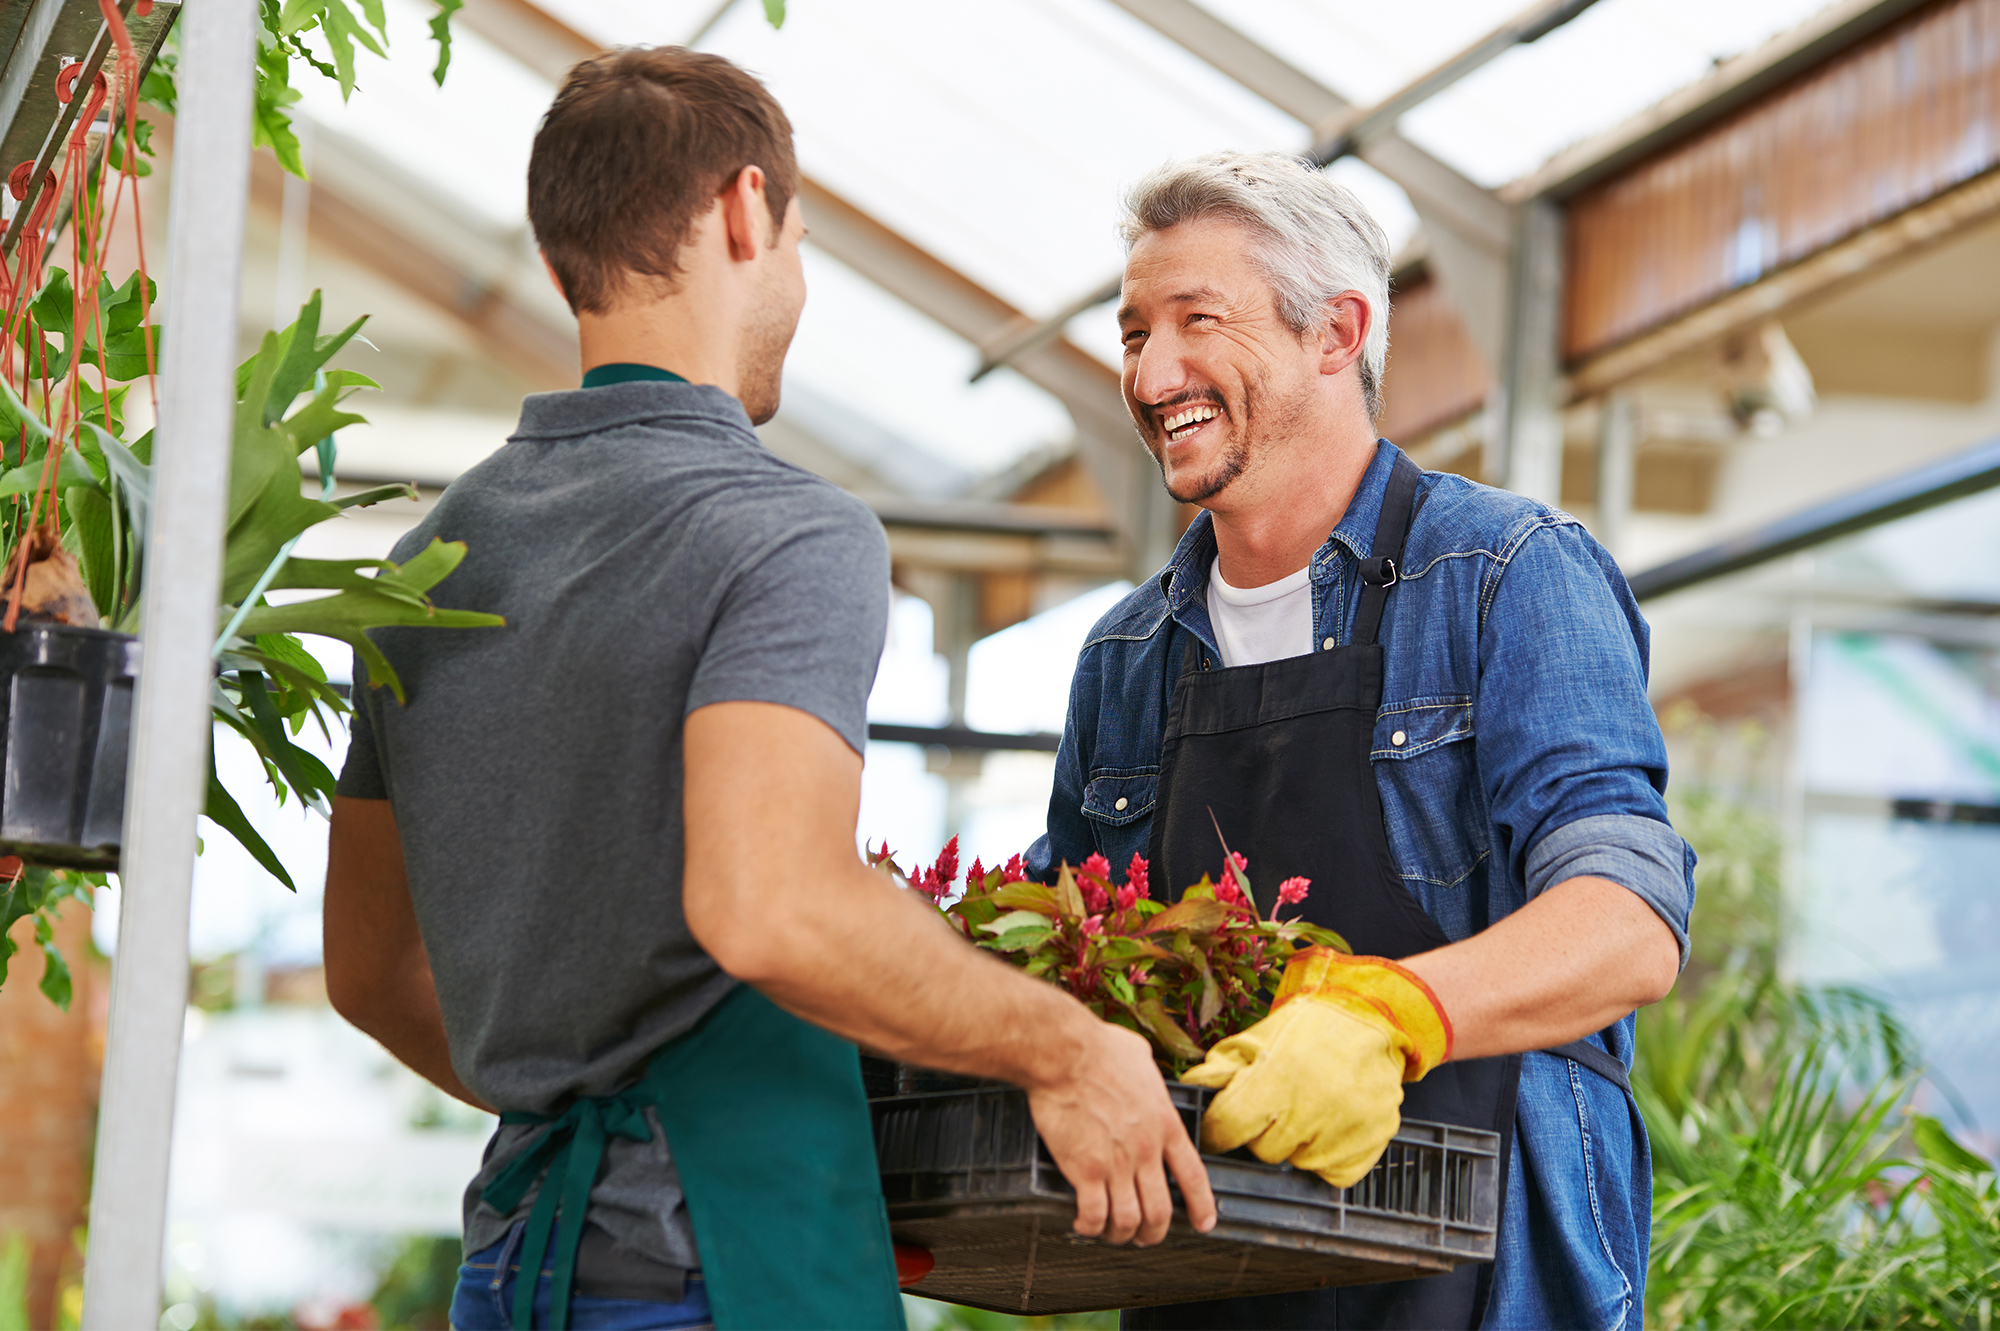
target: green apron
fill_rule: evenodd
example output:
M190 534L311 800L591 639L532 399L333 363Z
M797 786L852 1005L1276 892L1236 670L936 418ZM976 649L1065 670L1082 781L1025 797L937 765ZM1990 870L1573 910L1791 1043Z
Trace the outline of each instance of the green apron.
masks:
M658 1114L688 1205L715 1323L718 1328L900 1328L905 1325L869 1117L855 1046L786 1013L749 986L739 985L689 1032L659 1049L637 1083L612 1096L578 1098L559 1116L507 1112L502 1122L551 1126L482 1191L484 1202L512 1215L531 1186L543 1182L525 1229L513 1306L513 1327L530 1328L535 1290L555 1228L551 1326L566 1329L576 1258L588 1201L610 1135L649 1140L648 1105Z

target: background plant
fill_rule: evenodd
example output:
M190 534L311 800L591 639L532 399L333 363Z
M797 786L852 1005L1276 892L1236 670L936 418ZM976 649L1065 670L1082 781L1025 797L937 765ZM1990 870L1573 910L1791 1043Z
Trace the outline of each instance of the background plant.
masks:
M1961 1146L1936 1118L1913 1111L1922 1071L1914 1040L1879 998L1857 988L1800 986L1781 978L1778 947L1785 925L1777 821L1752 793L1709 783L1673 797L1673 820L1701 856L1692 959L1674 995L1640 1016L1634 1089L1653 1144L1655 1182L1652 1258L1648 1281L1648 1323L1666 1327L1989 1327L2000 1295L2000 1197L1992 1164ZM1739 732L1738 745L1761 744L1755 732Z
M1052 885L1028 881L1019 854L1002 867L986 871L976 859L958 887L958 843L954 836L933 865L913 878L897 868L886 847L869 859L935 903L967 940L1066 990L1102 1018L1147 1036L1164 1068L1174 1076L1201 1060L1208 1046L1262 1019L1288 959L1300 946L1321 945L1349 950L1338 934L1301 921L1278 919L1279 909L1305 899L1309 880L1290 878L1267 894L1273 902L1268 915L1259 915L1243 857L1224 852L1226 872L1220 885L1205 876L1170 905L1151 898L1147 860L1135 852L1120 885L1103 856L1094 854L1074 871L1064 863Z

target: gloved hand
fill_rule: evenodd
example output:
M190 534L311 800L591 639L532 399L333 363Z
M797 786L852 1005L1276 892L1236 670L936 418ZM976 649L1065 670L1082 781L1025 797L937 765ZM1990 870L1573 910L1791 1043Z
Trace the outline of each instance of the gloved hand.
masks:
M1221 1090L1203 1115L1202 1149L1220 1154L1246 1144L1266 1163L1288 1161L1338 1187L1349 1187L1367 1173L1400 1126L1401 1083L1418 1080L1450 1055L1451 1022L1425 982L1395 963L1379 957L1357 957L1316 946L1292 957L1267 1018L1213 1046L1204 1062L1182 1076L1184 1082Z

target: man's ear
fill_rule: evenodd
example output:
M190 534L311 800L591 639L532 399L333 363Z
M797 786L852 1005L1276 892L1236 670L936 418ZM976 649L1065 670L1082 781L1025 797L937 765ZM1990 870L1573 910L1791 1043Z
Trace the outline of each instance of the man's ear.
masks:
M729 255L734 261L751 261L775 242L765 196L766 178L761 166L749 165L741 169L722 191L719 199Z
M1327 302L1320 327L1320 373L1330 375L1339 374L1361 359L1373 321L1374 312L1368 299L1359 292L1350 290L1342 293Z

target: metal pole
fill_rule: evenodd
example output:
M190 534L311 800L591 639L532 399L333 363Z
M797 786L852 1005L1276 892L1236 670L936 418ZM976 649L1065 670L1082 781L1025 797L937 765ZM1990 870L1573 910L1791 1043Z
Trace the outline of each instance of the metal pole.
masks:
M158 1326L171 1127L188 980L188 923L198 815L204 805L211 739L212 644L217 608L231 447L241 254L248 181L257 0L188 0L180 19L179 105L172 172L161 405L142 608L144 654L137 694L120 874L121 911L95 1161L83 1322L88 1331L131 1331Z
M1637 417L1636 401L1629 390L1616 390L1601 401L1597 454L1596 520L1593 526L1599 543L1617 559L1624 554L1628 523L1633 504Z

